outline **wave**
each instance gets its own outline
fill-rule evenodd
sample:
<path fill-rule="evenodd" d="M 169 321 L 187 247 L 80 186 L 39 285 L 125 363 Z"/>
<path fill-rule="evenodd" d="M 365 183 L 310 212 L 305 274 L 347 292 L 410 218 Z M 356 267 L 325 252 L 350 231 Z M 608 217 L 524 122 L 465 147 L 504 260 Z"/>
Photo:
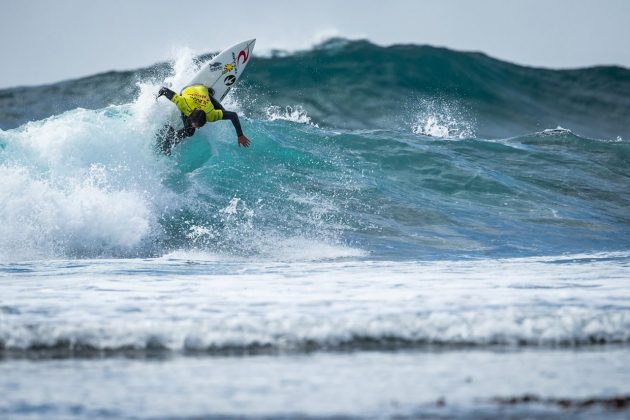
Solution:
<path fill-rule="evenodd" d="M 94 307 L 94 315 L 77 318 L 68 315 L 75 311 L 84 312 L 79 302 L 67 308 L 52 308 L 33 313 L 28 307 L 0 306 L 0 354 L 18 355 L 30 352 L 54 352 L 68 355 L 151 351 L 224 353 L 299 352 L 319 350 L 380 350 L 437 347 L 453 348 L 462 347 L 577 347 L 597 345 L 630 345 L 630 314 L 623 305 L 596 304 L 592 306 L 563 304 L 563 293 L 580 294 L 580 290 L 599 286 L 578 281 L 573 283 L 536 281 L 508 284 L 511 289 L 528 289 L 527 294 L 547 295 L 547 304 L 538 303 L 536 296 L 524 298 L 526 302 L 519 305 L 502 304 L 499 296 L 486 296 L 494 305 L 473 305 L 464 303 L 467 298 L 458 295 L 450 298 L 454 302 L 449 309 L 441 304 L 440 292 L 431 288 L 432 281 L 429 276 L 425 281 L 428 302 L 426 308 L 418 307 L 415 301 L 392 305 L 387 298 L 376 301 L 368 299 L 369 295 L 343 303 L 327 294 L 328 283 L 323 279 L 324 289 L 317 292 L 319 297 L 295 306 L 278 301 L 265 303 L 265 296 L 250 301 L 251 310 L 243 311 L 239 304 L 232 302 L 222 310 L 211 309 L 200 302 L 185 309 L 186 315 L 171 316 L 171 310 L 190 293 L 190 288 L 181 292 L 172 290 L 170 295 L 175 303 L 163 305 L 162 309 L 134 304 L 131 299 L 121 303 L 83 303 Z M 227 284 L 219 278 L 202 280 L 210 283 L 224 299 L 233 299 L 230 288 L 241 290 L 241 279 L 232 276 Z M 96 299 L 99 292 L 108 288 L 102 285 L 84 290 L 84 299 Z M 150 295 L 149 290 L 135 285 L 128 292 L 138 296 Z M 435 275 L 440 275 L 457 283 L 456 275 L 442 275 L 437 267 L 425 267 Z M 394 297 L 398 291 L 383 286 L 384 296 Z M 265 289 L 279 287 L 283 280 L 275 279 Z M 615 302 L 615 297 L 600 298 L 600 302 Z M 190 286 L 198 290 L 197 279 L 191 278 Z M 515 260 L 512 268 L 518 271 L 524 269 Z M 107 326 L 99 318 L 109 312 Z M 252 297 L 247 292 L 241 298 L 249 301 Z M 500 281 L 493 273 L 487 280 Z M 394 285 L 396 281 L 388 279 L 385 283 Z M 238 286 L 226 286 L 235 282 Z"/>
<path fill-rule="evenodd" d="M 542 314 L 533 314 L 528 310 L 504 310 L 477 312 L 433 312 L 424 314 L 363 316 L 360 320 L 350 313 L 334 319 L 323 317 L 321 313 L 314 317 L 297 314 L 279 320 L 275 315 L 250 317 L 242 314 L 233 319 L 207 317 L 202 321 L 140 321 L 104 326 L 100 323 L 92 325 L 88 322 L 72 325 L 34 325 L 18 327 L 12 324 L 9 330 L 0 331 L 0 350 L 5 352 L 54 351 L 74 353 L 165 350 L 178 352 L 193 351 L 214 353 L 233 352 L 274 352 L 322 350 L 378 350 L 426 347 L 551 346 L 572 347 L 588 345 L 630 344 L 630 316 L 627 311 L 604 311 L 578 310 L 571 308 L 552 311 Z"/>
<path fill-rule="evenodd" d="M 220 255 L 178 251 L 157 259 L 59 261 L 0 264 L 0 277 L 6 277 L 3 290 L 4 304 L 0 304 L 0 356 L 50 352 L 68 356 L 128 352 L 196 352 L 213 353 L 302 352 L 314 350 L 378 350 L 420 348 L 575 347 L 630 344 L 630 314 L 627 303 L 628 290 L 618 280 L 627 277 L 630 252 L 574 254 L 557 257 L 423 261 L 318 261 L 281 262 L 229 260 Z M 56 279 L 60 299 L 50 300 L 43 279 Z"/>
<path fill-rule="evenodd" d="M 427 108 L 440 106 L 442 118 L 447 107 L 454 116 L 463 118 L 457 123 L 476 127 L 475 133 L 481 137 L 506 137 L 556 126 L 570 127 L 582 136 L 597 138 L 628 138 L 630 134 L 626 121 L 630 100 L 630 70 L 618 67 L 598 67 L 570 70 L 552 70 L 524 67 L 500 61 L 479 53 L 457 52 L 442 48 L 412 45 L 377 46 L 369 42 L 333 39 L 306 51 L 291 53 L 277 53 L 269 57 L 256 57 L 252 69 L 244 76 L 239 95 L 248 96 L 242 107 L 251 115 L 263 115 L 269 105 L 283 106 L 300 104 L 316 124 L 351 129 L 395 128 L 414 126 L 416 120 L 426 118 Z M 38 120 L 79 107 L 97 109 L 112 104 L 131 103 L 139 94 L 138 81 L 161 82 L 170 72 L 171 64 L 160 64 L 149 68 L 124 72 L 111 72 L 40 87 L 24 87 L 0 90 L 0 129 L 14 128 L 28 121 Z M 182 51 L 195 64 L 207 59 L 208 55 L 195 59 L 191 51 Z M 184 69 L 180 66 L 175 73 L 184 74 Z"/>
<path fill-rule="evenodd" d="M 309 249 L 321 246 L 340 251 L 321 253 L 322 258 L 367 255 L 378 258 L 508 256 L 627 249 L 630 244 L 629 192 L 630 149 L 621 112 L 628 104 L 628 71 L 614 68 L 555 71 L 524 68 L 493 60 L 485 56 L 417 46 L 378 47 L 366 42 L 326 43 L 309 51 L 257 59 L 241 86 L 228 98 L 227 106 L 245 115 L 243 127 L 254 143 L 252 150 L 238 150 L 231 127 L 219 122 L 203 129 L 171 158 L 155 155 L 154 136 L 170 110 L 152 97 L 160 84 L 184 82 L 199 61 L 188 51 L 176 63 L 133 72 L 113 73 L 42 87 L 0 91 L 0 170 L 3 180 L 0 190 L 0 260 L 63 257 L 153 257 L 184 249 L 244 257 L 283 258 L 295 243 L 304 245 L 291 255 L 314 255 Z M 13 113 L 17 109 L 32 109 L 28 115 Z M 377 93 L 384 86 L 389 94 Z"/>

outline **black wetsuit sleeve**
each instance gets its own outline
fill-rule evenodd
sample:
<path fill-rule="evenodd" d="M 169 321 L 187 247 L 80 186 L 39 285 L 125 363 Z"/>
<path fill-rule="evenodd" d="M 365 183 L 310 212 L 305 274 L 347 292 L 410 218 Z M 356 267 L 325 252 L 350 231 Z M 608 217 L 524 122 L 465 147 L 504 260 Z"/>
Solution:
<path fill-rule="evenodd" d="M 230 120 L 235 128 L 236 132 L 239 137 L 243 135 L 239 118 L 238 117 L 237 113 L 223 110 L 223 120 Z"/>
<path fill-rule="evenodd" d="M 172 99 L 175 94 L 175 92 L 165 87 L 162 87 L 159 92 L 159 94 L 166 96 L 169 100 L 173 100 Z"/>
<path fill-rule="evenodd" d="M 212 96 L 210 96 L 210 101 L 211 101 L 214 108 L 220 110 L 225 111 L 224 107 Z"/>

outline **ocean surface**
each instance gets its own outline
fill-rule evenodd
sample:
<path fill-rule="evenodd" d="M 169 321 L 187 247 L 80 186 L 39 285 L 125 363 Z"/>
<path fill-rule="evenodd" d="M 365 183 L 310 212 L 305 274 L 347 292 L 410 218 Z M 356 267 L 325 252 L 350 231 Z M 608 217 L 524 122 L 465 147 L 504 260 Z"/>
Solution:
<path fill-rule="evenodd" d="M 167 157 L 156 152 L 154 136 L 171 114 L 172 104 L 154 97 L 162 84 L 179 90 L 209 56 L 184 51 L 171 62 L 133 71 L 106 73 L 49 85 L 0 89 L 0 418 L 33 418 L 628 418 L 630 407 L 630 70 L 618 67 L 554 70 L 518 66 L 478 54 L 417 45 L 378 46 L 366 41 L 332 39 L 305 51 L 256 55 L 223 105 L 238 112 L 252 147 L 239 149 L 230 122 L 210 123 Z"/>

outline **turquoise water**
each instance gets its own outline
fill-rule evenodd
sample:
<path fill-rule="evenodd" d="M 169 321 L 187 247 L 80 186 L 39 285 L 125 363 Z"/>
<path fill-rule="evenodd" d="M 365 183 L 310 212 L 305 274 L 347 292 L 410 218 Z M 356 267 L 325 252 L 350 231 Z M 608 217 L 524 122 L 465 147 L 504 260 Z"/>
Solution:
<path fill-rule="evenodd" d="M 173 160 L 154 154 L 154 134 L 164 122 L 171 105 L 151 99 L 157 88 L 163 83 L 182 84 L 194 71 L 194 57 L 182 56 L 175 65 L 178 73 L 161 66 L 130 73 L 100 75 L 81 80 L 22 90 L 4 90 L 0 96 L 2 119 L 0 166 L 5 183 L 0 192 L 3 201 L 0 252 L 5 258 L 60 257 L 153 257 L 184 248 L 236 256 L 273 256 L 279 242 L 302 241 L 347 247 L 371 258 L 454 258 L 539 255 L 624 250 L 630 243 L 629 213 L 630 145 L 625 138 L 628 103 L 629 71 L 613 68 L 555 71 L 519 67 L 478 55 L 414 46 L 383 48 L 364 43 L 337 40 L 296 55 L 259 59 L 226 105 L 244 114 L 243 127 L 255 146 L 249 150 L 236 149 L 233 130 L 226 122 L 207 127 L 176 151 Z M 25 123 L 25 113 L 13 115 L 15 100 L 42 113 L 42 119 Z"/>

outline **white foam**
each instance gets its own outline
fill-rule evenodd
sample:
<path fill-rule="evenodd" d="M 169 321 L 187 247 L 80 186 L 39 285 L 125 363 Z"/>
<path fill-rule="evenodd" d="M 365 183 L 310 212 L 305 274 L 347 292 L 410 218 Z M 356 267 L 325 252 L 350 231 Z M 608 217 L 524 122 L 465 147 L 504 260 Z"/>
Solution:
<path fill-rule="evenodd" d="M 58 251 L 73 253 L 79 250 L 113 252 L 119 248 L 131 250 L 150 236 L 156 224 L 158 209 L 169 194 L 162 189 L 159 179 L 167 170 L 151 150 L 152 133 L 137 126 L 129 106 L 113 106 L 103 110 L 93 111 L 78 109 L 1 133 L 7 144 L 0 165 L 3 181 L 0 185 L 0 215 L 1 225 L 0 258 L 26 258 Z"/>
<path fill-rule="evenodd" d="M 83 264 L 80 283 L 62 261 L 58 270 L 50 263 L 44 268 L 49 281 L 42 285 L 39 273 L 21 274 L 19 278 L 3 280 L 3 308 L 13 308 L 16 314 L 0 312 L 0 341 L 7 348 L 24 349 L 40 345 L 69 347 L 89 346 L 100 349 L 129 347 L 143 349 L 156 345 L 177 351 L 268 346 L 277 349 L 329 348 L 396 343 L 411 345 L 489 345 L 570 346 L 600 343 L 630 343 L 630 309 L 624 304 L 630 297 L 628 254 L 615 257 L 591 255 L 588 261 L 574 255 L 561 264 L 552 257 L 477 261 L 394 262 L 321 261 L 305 263 L 303 254 L 298 255 L 300 262 L 229 261 L 192 250 L 177 252 L 153 261 L 114 261 Z M 311 249 L 319 259 L 328 252 L 337 257 L 342 250 L 311 242 L 290 241 L 276 246 Z M 102 299 L 102 290 L 108 290 L 115 299 Z"/>
<path fill-rule="evenodd" d="M 73 183 L 65 186 L 53 185 L 50 181 L 38 179 L 23 168 L 0 167 L 0 176 L 4 180 L 0 192 L 0 199 L 4 204 L 1 213 L 0 235 L 3 239 L 2 252 L 14 258 L 16 252 L 38 251 L 39 244 L 48 247 L 60 245 L 101 248 L 100 246 L 130 248 L 138 245 L 149 232 L 152 221 L 147 201 L 141 192 L 128 190 L 109 191 L 96 185 L 88 178 L 85 182 Z"/>
<path fill-rule="evenodd" d="M 312 122 L 305 109 L 301 105 L 287 106 L 283 107 L 273 105 L 266 108 L 266 113 L 267 119 L 270 121 L 283 120 L 297 123 L 310 125 L 318 128 L 318 125 Z"/>
<path fill-rule="evenodd" d="M 237 212 L 237 208 L 240 201 L 241 200 L 237 197 L 233 197 L 230 201 L 229 203 L 224 209 L 220 210 L 220 212 L 228 215 L 235 215 Z"/>
<path fill-rule="evenodd" d="M 573 132 L 569 129 L 564 128 L 560 126 L 558 126 L 554 129 L 547 129 L 543 130 L 540 134 L 545 135 L 560 135 L 573 134 Z"/>
<path fill-rule="evenodd" d="M 343 258 L 357 258 L 366 256 L 367 252 L 360 249 L 341 244 L 336 244 L 308 238 L 297 237 L 285 239 L 277 241 L 275 246 L 269 247 L 266 253 L 267 258 L 283 261 L 312 261 L 329 260 Z"/>
<path fill-rule="evenodd" d="M 219 262 L 229 260 L 229 259 L 222 255 L 210 253 L 206 251 L 196 250 L 177 250 L 168 253 L 161 257 L 162 260 L 171 261 L 176 260 L 182 261 L 207 262 Z"/>
<path fill-rule="evenodd" d="M 414 106 L 414 119 L 412 123 L 412 130 L 414 134 L 427 136 L 444 139 L 463 139 L 475 137 L 475 122 L 459 105 L 445 100 L 433 99 L 424 99 Z"/>
<path fill-rule="evenodd" d="M 176 49 L 173 53 L 175 59 L 173 63 L 173 73 L 171 77 L 166 78 L 165 84 L 174 90 L 178 91 L 185 87 L 188 82 L 195 76 L 199 69 L 199 65 L 195 62 L 195 58 L 200 54 L 188 47 L 182 47 Z"/>

